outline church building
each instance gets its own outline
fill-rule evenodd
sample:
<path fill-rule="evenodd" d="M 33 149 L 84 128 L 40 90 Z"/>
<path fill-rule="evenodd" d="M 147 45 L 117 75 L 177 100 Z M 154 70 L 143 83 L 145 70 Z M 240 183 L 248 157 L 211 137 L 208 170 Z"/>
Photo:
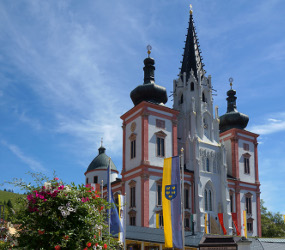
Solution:
<path fill-rule="evenodd" d="M 146 228 L 163 228 L 162 197 L 162 178 L 164 158 L 180 155 L 181 149 L 184 148 L 184 221 L 185 230 L 191 232 L 217 234 L 240 235 L 245 225 L 243 211 L 246 210 L 246 223 L 249 236 L 261 236 L 260 187 L 258 172 L 258 158 L 257 139 L 258 135 L 245 129 L 250 117 L 237 111 L 236 98 L 236 91 L 231 88 L 227 93 L 227 112 L 220 117 L 218 113 L 218 107 L 214 108 L 212 95 L 213 87 L 210 75 L 206 75 L 200 52 L 192 11 L 190 11 L 190 18 L 183 58 L 179 76 L 173 82 L 173 109 L 165 106 L 168 98 L 166 88 L 155 83 L 154 73 L 155 69 L 155 60 L 148 55 L 144 62 L 144 83 L 136 87 L 130 93 L 134 106 L 121 116 L 122 122 L 123 149 L 121 178 L 117 178 L 119 173 L 115 165 L 111 161 L 111 174 L 113 195 L 126 193 L 127 225 Z M 107 175 L 108 157 L 105 153 L 106 149 L 101 145 L 99 153 L 90 164 L 85 174 L 86 184 L 106 182 Z"/>

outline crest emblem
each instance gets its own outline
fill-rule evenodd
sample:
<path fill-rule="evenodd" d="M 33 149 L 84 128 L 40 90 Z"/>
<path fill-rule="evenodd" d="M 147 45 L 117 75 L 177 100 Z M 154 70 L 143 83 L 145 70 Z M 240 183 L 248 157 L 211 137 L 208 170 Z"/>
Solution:
<path fill-rule="evenodd" d="M 165 188 L 165 195 L 166 199 L 171 200 L 175 198 L 177 194 L 177 185 L 166 185 Z"/>

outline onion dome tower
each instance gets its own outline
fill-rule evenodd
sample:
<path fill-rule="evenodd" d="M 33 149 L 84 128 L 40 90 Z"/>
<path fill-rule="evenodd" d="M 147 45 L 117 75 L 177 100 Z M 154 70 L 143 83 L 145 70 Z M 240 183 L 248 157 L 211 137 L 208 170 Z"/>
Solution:
<path fill-rule="evenodd" d="M 135 106 L 139 104 L 140 102 L 145 101 L 150 102 L 156 104 L 164 104 L 166 103 L 168 99 L 167 97 L 167 93 L 165 88 L 156 84 L 154 79 L 155 61 L 154 59 L 150 57 L 150 53 L 151 47 L 149 44 L 147 48 L 148 50 L 148 56 L 144 61 L 144 82 L 143 84 L 138 86 L 133 90 L 131 91 L 130 96 Z"/>
<path fill-rule="evenodd" d="M 107 171 L 110 157 L 105 153 L 106 149 L 106 148 L 102 146 L 103 142 L 101 139 L 101 145 L 98 150 L 98 154 L 92 161 L 89 165 L 86 172 L 85 171 L 86 180 L 86 184 L 95 183 L 101 183 L 102 179 L 104 184 L 108 183 L 107 182 Z M 118 175 L 118 171 L 115 165 L 111 159 L 110 158 L 111 174 L 111 181 L 115 181 Z"/>
<path fill-rule="evenodd" d="M 232 89 L 232 83 L 233 79 L 231 77 L 230 80 L 230 84 L 231 88 L 227 93 L 227 110 L 226 114 L 222 115 L 220 118 L 220 123 L 219 125 L 220 133 L 222 133 L 230 129 L 234 128 L 241 129 L 241 130 L 245 129 L 248 123 L 249 119 L 250 118 L 246 115 L 241 113 L 237 110 L 236 101 L 237 97 L 234 95 L 236 95 L 236 91 Z"/>

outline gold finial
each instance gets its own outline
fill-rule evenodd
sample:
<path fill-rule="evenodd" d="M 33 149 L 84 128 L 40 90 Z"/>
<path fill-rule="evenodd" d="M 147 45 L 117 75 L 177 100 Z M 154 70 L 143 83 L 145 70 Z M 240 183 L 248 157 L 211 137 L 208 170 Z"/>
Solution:
<path fill-rule="evenodd" d="M 146 49 L 147 48 L 148 57 L 150 57 L 151 52 L 152 48 L 151 45 L 147 45 Z"/>
<path fill-rule="evenodd" d="M 229 79 L 229 80 L 231 88 L 232 90 L 233 80 L 234 80 L 231 76 Z"/>
<path fill-rule="evenodd" d="M 192 15 L 193 14 L 192 5 L 192 4 L 189 5 L 190 9 L 190 14 Z"/>

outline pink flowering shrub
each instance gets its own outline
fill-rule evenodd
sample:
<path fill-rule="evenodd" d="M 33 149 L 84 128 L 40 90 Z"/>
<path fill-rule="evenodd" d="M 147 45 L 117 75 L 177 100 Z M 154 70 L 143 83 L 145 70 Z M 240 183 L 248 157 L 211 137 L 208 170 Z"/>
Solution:
<path fill-rule="evenodd" d="M 16 222 L 20 225 L 17 238 L 18 246 L 22 249 L 83 249 L 87 247 L 87 249 L 106 249 L 104 248 L 113 249 L 118 248 L 118 242 L 108 235 L 108 229 L 106 223 L 106 208 L 110 207 L 108 203 L 103 199 L 98 192 L 90 187 L 82 185 L 76 186 L 74 184 L 68 185 L 61 182 L 57 177 L 47 181 L 45 176 L 37 174 L 33 174 L 36 179 L 37 185 L 33 186 L 20 182 L 13 183 L 25 190 L 27 194 L 22 200 L 23 205 L 21 210 L 16 213 Z"/>

